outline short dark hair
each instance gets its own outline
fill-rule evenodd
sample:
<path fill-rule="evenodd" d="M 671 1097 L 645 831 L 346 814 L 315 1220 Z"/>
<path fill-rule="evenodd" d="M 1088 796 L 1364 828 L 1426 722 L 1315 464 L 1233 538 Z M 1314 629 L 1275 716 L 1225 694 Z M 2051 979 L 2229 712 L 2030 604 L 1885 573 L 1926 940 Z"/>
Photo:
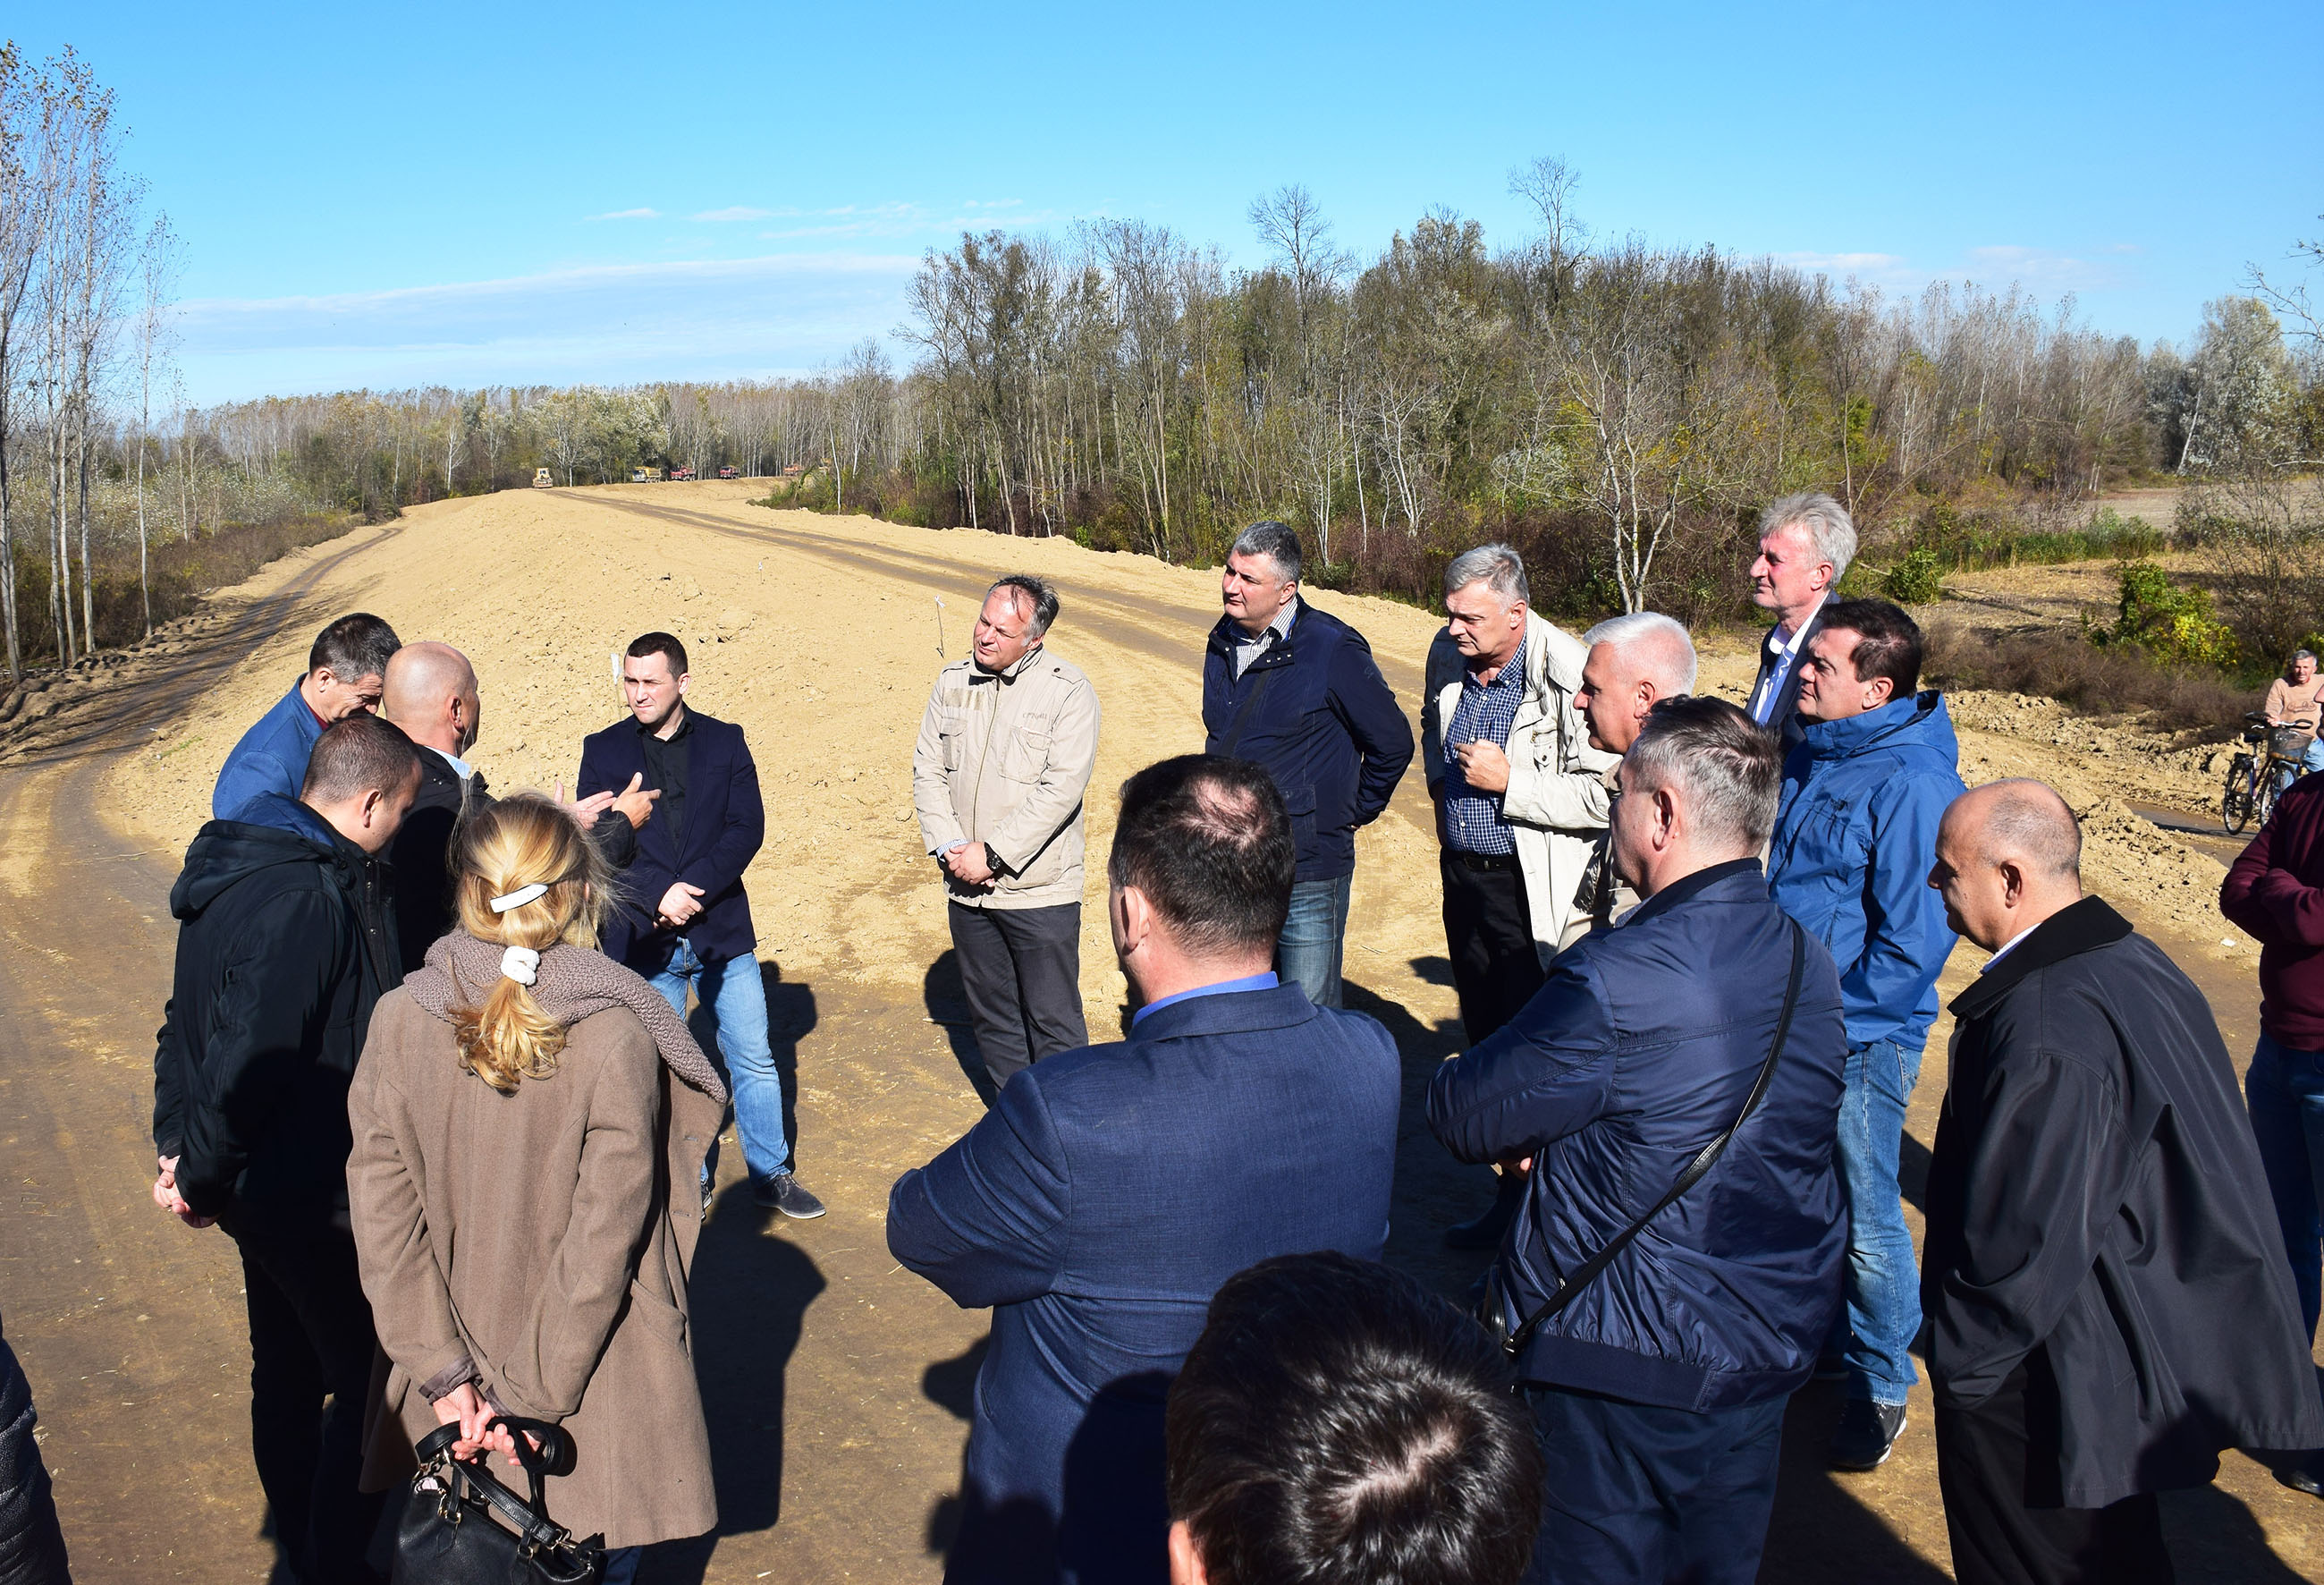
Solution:
<path fill-rule="evenodd" d="M 1210 956 L 1270 944 L 1282 933 L 1297 862 L 1287 811 L 1270 774 L 1256 763 L 1218 755 L 1187 755 L 1150 765 L 1124 783 L 1108 871 L 1113 885 L 1136 886 L 1149 899 L 1178 943 L 1192 954 Z"/>
<path fill-rule="evenodd" d="M 1884 677 L 1892 681 L 1892 699 L 1910 698 L 1916 692 L 1923 657 L 1923 638 L 1917 623 L 1901 607 L 1883 599 L 1865 598 L 1833 602 L 1823 608 L 1821 630 L 1844 629 L 1859 635 L 1851 664 L 1858 681 Z"/>
<path fill-rule="evenodd" d="M 313 746 L 300 791 L 300 799 L 310 803 L 337 803 L 372 791 L 399 788 L 420 773 L 418 752 L 409 737 L 392 722 L 360 710 L 327 727 Z"/>
<path fill-rule="evenodd" d="M 1286 581 L 1297 581 L 1301 577 L 1302 553 L 1296 530 L 1277 520 L 1262 520 L 1245 528 L 1233 542 L 1229 554 L 1264 555 L 1275 564 L 1279 577 Z"/>
<path fill-rule="evenodd" d="M 1784 757 L 1779 737 L 1728 700 L 1702 695 L 1660 700 L 1650 709 L 1621 766 L 1623 796 L 1643 795 L 1678 782 L 1688 790 L 1690 819 L 1703 835 L 1756 851 L 1770 836 L 1776 810 Z"/>
<path fill-rule="evenodd" d="M 309 655 L 308 673 L 327 669 L 343 681 L 353 681 L 367 676 L 383 676 L 388 663 L 401 647 L 401 641 L 389 623 L 373 614 L 359 612 L 336 618 L 317 635 Z"/>
<path fill-rule="evenodd" d="M 1009 574 L 997 579 L 988 591 L 988 596 L 1005 589 L 1016 591 L 1030 607 L 1033 615 L 1030 636 L 1038 638 L 1045 635 L 1059 613 L 1059 598 L 1053 586 L 1037 576 L 1026 574 Z"/>
<path fill-rule="evenodd" d="M 1328 1580 L 1351 1585 L 1514 1585 L 1530 1560 L 1539 1519 L 1543 1462 L 1531 1418 L 1509 1391 L 1515 1376 L 1507 1358 L 1473 1321 L 1406 1274 L 1333 1251 L 1271 1258 L 1228 1279 L 1210 1303 L 1207 1323 L 1168 1395 L 1167 1488 L 1172 1516 L 1187 1524 L 1209 1579 L 1222 1585 Z"/>
<path fill-rule="evenodd" d="M 643 658 L 659 653 L 667 656 L 671 676 L 686 675 L 689 671 L 686 649 L 679 639 L 669 634 L 657 631 L 642 635 L 632 641 L 625 653 L 631 658 Z"/>

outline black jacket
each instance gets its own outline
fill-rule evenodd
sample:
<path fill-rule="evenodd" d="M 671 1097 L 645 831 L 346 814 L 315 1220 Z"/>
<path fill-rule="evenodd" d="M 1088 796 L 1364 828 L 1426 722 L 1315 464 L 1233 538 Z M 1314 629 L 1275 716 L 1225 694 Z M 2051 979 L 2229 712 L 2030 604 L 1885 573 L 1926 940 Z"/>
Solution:
<path fill-rule="evenodd" d="M 1928 1182 L 1923 1289 L 1928 1366 L 1940 1404 L 1980 1403 L 2039 1348 L 2056 1383 L 2055 1448 L 2036 1444 L 2031 1456 L 2055 1460 L 2066 1506 L 2096 1508 L 2132 1495 L 2201 1485 L 2214 1478 L 2220 1448 L 2303 1449 L 2324 1443 L 2324 1419 L 2270 1197 L 2232 1066 L 2204 996 L 2163 952 L 2101 900 L 2089 896 L 2045 922 L 1950 1004 L 1957 1019 L 1950 1073 Z"/>
<path fill-rule="evenodd" d="M 423 746 L 418 750 L 421 771 L 419 791 L 387 852 L 394 877 L 392 889 L 402 975 L 418 971 L 429 947 L 451 930 L 455 921 L 450 861 L 452 839 L 467 808 L 490 798 L 483 773 L 475 771 L 464 781 L 439 752 Z"/>
<path fill-rule="evenodd" d="M 683 833 L 673 833 L 670 821 L 656 817 L 637 831 L 617 907 L 608 916 L 602 950 L 641 974 L 650 975 L 666 967 L 681 934 L 704 961 L 724 961 L 752 953 L 757 941 L 742 875 L 764 842 L 764 816 L 757 772 L 742 728 L 692 710 Z M 623 790 L 632 774 L 649 771 L 636 720 L 626 718 L 585 738 L 576 797 Z M 653 910 L 674 881 L 702 886 L 702 911 L 682 931 L 672 932 L 656 924 Z M 606 857 L 619 866 L 623 859 L 609 840 Z"/>
<path fill-rule="evenodd" d="M 195 1211 L 223 1218 L 230 1231 L 347 1225 L 345 1164 L 352 1145 L 346 1097 L 375 1001 L 402 978 L 383 866 L 344 839 L 308 807 L 274 792 L 244 804 L 239 820 L 211 820 L 197 834 L 170 901 L 180 926 L 171 999 L 156 1041 L 154 1140 L 161 1156 L 179 1155 L 179 1191 Z"/>
<path fill-rule="evenodd" d="M 1797 713 L 1796 703 L 1811 644 L 1821 630 L 1832 597 L 1829 597 L 1807 622 L 1766 724 L 1780 734 L 1783 749 L 1787 757 L 1804 740 L 1805 728 Z M 1755 680 L 1748 699 L 1755 698 L 1772 664 L 1763 635 Z"/>
<path fill-rule="evenodd" d="M 1205 752 L 1242 757 L 1265 766 L 1276 782 L 1292 820 L 1299 882 L 1327 880 L 1353 873 L 1355 830 L 1379 817 L 1414 755 L 1414 733 L 1360 633 L 1302 599 L 1286 638 L 1252 661 L 1238 679 L 1234 668 L 1235 627 L 1225 616 L 1213 627 L 1206 644 L 1202 711 L 1206 732 Z"/>
<path fill-rule="evenodd" d="M 1666 1192 L 1692 1158 L 1736 1118 L 1767 1057 L 1788 984 L 1795 930 L 1771 901 L 1755 859 L 1700 870 L 1642 903 L 1615 929 L 1591 933 L 1554 960 L 1545 984 L 1509 1024 L 1434 1073 L 1425 1099 L 1431 1128 L 1457 1158 L 1474 1163 L 1534 1155 L 1525 1200 L 1499 1258 L 1513 1329 L 1580 1265 Z M 1807 937 L 1799 1004 L 1766 1096 L 1708 1175 L 1657 1216 L 1532 1342 L 1520 1367 L 1525 1379 L 1698 1412 L 1783 1398 L 1808 1378 L 1840 1302 L 1847 1222 L 1832 1153 L 1848 1045 L 1838 973 L 1825 947 Z"/>

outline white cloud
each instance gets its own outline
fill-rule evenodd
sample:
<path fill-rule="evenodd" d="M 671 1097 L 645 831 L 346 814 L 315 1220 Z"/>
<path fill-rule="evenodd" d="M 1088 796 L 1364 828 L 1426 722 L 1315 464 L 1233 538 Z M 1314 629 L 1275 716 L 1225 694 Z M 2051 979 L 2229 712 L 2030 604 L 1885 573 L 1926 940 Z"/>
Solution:
<path fill-rule="evenodd" d="M 693 221 L 720 223 L 765 219 L 774 217 L 778 211 L 765 209 L 738 206 L 698 212 L 687 217 Z"/>
<path fill-rule="evenodd" d="M 2055 292 L 2102 289 L 2121 283 L 2116 271 L 2110 265 L 2086 260 L 2054 251 L 2016 245 L 1974 246 L 1966 255 L 1975 271 L 1998 281 L 2002 277 L 2031 288 Z"/>
<path fill-rule="evenodd" d="M 659 211 L 650 208 L 635 208 L 589 217 L 595 220 L 659 218 Z"/>
<path fill-rule="evenodd" d="M 803 369 L 836 357 L 866 335 L 881 335 L 906 318 L 905 287 L 918 261 L 910 256 L 827 252 L 734 260 L 589 266 L 503 279 L 330 295 L 255 300 L 199 299 L 181 305 L 182 359 L 193 401 L 203 403 L 307 391 L 435 384 L 622 382 L 660 378 L 758 376 Z"/>

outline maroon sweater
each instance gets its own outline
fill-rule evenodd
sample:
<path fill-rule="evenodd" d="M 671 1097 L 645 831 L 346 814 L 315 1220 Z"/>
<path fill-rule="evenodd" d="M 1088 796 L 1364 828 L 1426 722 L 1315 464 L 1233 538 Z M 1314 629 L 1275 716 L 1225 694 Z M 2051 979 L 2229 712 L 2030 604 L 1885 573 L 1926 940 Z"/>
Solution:
<path fill-rule="evenodd" d="M 2259 970 L 2262 1028 L 2279 1043 L 2305 1051 L 2324 1051 L 2324 775 L 2304 777 L 2287 791 L 2259 833 L 2230 867 L 2219 894 L 2222 913 L 2263 944 Z"/>

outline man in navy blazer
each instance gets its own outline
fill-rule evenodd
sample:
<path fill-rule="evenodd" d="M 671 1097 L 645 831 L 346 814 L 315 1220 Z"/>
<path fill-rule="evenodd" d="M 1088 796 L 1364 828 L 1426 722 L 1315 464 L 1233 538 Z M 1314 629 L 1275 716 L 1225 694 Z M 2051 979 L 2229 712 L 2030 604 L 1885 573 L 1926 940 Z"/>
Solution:
<path fill-rule="evenodd" d="M 964 1306 L 994 1306 L 991 1348 L 980 1374 L 947 1582 L 1166 1580 L 1165 1407 L 1167 1390 L 1226 1277 L 1268 1256 L 1325 1249 L 1377 1259 L 1386 1237 L 1400 1090 L 1398 1055 L 1387 1032 L 1368 1016 L 1317 1007 L 1268 970 L 1296 873 L 1291 819 L 1268 772 L 1250 762 L 1191 755 L 1148 767 L 1125 784 L 1110 864 L 1110 918 L 1117 953 L 1139 1007 L 1128 1040 L 1058 1054 L 1011 1076 L 991 1113 L 926 1168 L 905 1173 L 890 1192 L 889 1248 Z"/>
<path fill-rule="evenodd" d="M 756 769 L 741 728 L 687 709 L 684 700 L 689 680 L 685 647 L 673 635 L 650 632 L 631 643 L 623 665 L 623 689 L 632 717 L 585 738 L 576 794 L 622 793 L 641 774 L 643 789 L 658 794 L 655 818 L 638 829 L 617 907 L 610 913 L 601 946 L 606 954 L 646 977 L 684 1018 L 689 989 L 711 1013 L 731 1077 L 734 1108 L 753 1200 L 798 1220 L 822 1216 L 825 1208 L 794 1175 L 784 1126 L 781 1080 L 772 1059 L 765 997 L 742 873 L 763 843 L 764 817 Z"/>

